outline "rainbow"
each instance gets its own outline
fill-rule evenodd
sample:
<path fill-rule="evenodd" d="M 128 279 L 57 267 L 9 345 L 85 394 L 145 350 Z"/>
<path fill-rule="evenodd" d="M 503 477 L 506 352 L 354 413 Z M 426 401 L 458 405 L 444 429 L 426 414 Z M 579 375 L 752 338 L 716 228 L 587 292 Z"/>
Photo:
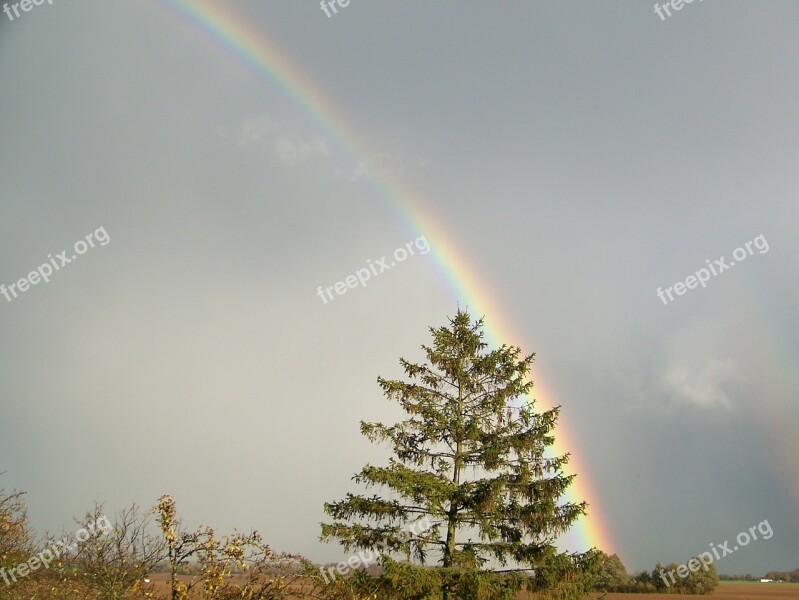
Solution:
<path fill-rule="evenodd" d="M 153 0 L 190 28 L 200 33 L 215 46 L 227 53 L 232 60 L 282 93 L 290 103 L 311 119 L 314 125 L 356 164 L 368 164 L 366 157 L 375 156 L 353 125 L 344 120 L 325 96 L 277 46 L 235 14 L 219 0 Z M 493 346 L 503 343 L 525 346 L 516 340 L 514 329 L 504 316 L 504 312 L 466 260 L 463 253 L 443 228 L 437 225 L 431 215 L 422 212 L 413 192 L 385 176 L 377 177 L 371 174 L 370 181 L 387 204 L 416 236 L 423 232 L 433 249 L 428 256 L 433 258 L 441 272 L 449 281 L 456 295 L 473 314 L 485 316 L 486 341 Z M 609 553 L 616 549 L 599 502 L 599 496 L 591 482 L 589 472 L 580 459 L 577 441 L 569 432 L 566 418 L 561 415 L 554 452 L 560 455 L 568 450 L 573 451 L 569 470 L 579 474 L 570 487 L 566 498 L 571 501 L 586 500 L 589 504 L 589 516 L 580 519 L 568 536 L 579 546 L 569 550 L 583 551 L 595 546 Z M 536 383 L 537 401 L 544 410 L 553 406 L 552 397 L 540 383 Z"/>

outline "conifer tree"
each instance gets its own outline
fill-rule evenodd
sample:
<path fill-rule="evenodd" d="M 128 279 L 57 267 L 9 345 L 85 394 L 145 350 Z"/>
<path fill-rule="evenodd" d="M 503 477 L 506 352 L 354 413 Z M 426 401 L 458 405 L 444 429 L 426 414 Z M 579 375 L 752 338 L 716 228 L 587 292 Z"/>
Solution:
<path fill-rule="evenodd" d="M 561 407 L 535 414 L 533 400 L 526 398 L 534 385 L 527 379 L 535 355 L 522 356 L 521 348 L 505 345 L 490 351 L 483 339 L 483 319 L 473 321 L 467 312 L 459 310 L 446 327 L 431 328 L 432 346 L 421 346 L 427 358 L 425 365 L 399 359 L 408 381 L 377 379 L 386 398 L 398 402 L 409 417 L 393 426 L 361 421 L 361 433 L 373 442 L 387 443 L 395 454 L 386 467 L 367 465 L 352 479 L 366 488 L 387 489 L 388 495 L 347 494 L 343 500 L 324 504 L 325 512 L 336 521 L 322 525 L 322 541 L 337 539 L 346 551 L 371 548 L 382 553 L 399 554 L 424 564 L 435 558 L 441 571 L 454 576 L 479 573 L 514 579 L 528 587 L 549 588 L 586 570 L 595 559 L 595 551 L 584 554 L 559 553 L 554 543 L 586 510 L 586 503 L 559 502 L 574 477 L 563 472 L 570 455 L 552 456 L 547 451 L 554 442 L 553 432 Z M 455 598 L 453 578 L 444 576 L 438 597 Z M 407 524 L 422 518 L 429 525 L 422 531 Z"/>

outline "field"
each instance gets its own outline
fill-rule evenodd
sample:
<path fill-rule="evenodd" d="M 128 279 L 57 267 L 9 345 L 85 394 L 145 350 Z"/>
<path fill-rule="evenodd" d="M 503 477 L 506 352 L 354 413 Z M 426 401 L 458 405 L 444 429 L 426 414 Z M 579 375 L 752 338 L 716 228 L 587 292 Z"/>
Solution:
<path fill-rule="evenodd" d="M 768 584 L 754 583 L 734 583 L 721 583 L 711 597 L 717 600 L 778 600 L 799 599 L 799 584 L 782 584 L 774 583 Z M 607 594 L 607 600 L 670 600 L 678 598 L 702 598 L 702 596 L 653 594 Z"/>
<path fill-rule="evenodd" d="M 781 584 L 777 583 L 763 584 L 755 582 L 741 583 L 737 582 L 723 583 L 718 586 L 713 596 L 704 596 L 716 600 L 794 600 L 799 599 L 799 584 Z M 696 599 L 703 598 L 703 596 L 655 594 L 608 594 L 603 597 L 607 600 L 675 600 L 681 598 L 692 598 Z M 155 589 L 164 599 L 168 597 L 167 575 L 163 574 L 158 574 L 152 576 L 152 582 L 156 585 Z M 600 594 L 591 595 L 592 600 L 598 599 Z M 520 595 L 519 600 L 525 600 L 528 596 Z M 297 600 L 302 597 L 298 596 Z"/>

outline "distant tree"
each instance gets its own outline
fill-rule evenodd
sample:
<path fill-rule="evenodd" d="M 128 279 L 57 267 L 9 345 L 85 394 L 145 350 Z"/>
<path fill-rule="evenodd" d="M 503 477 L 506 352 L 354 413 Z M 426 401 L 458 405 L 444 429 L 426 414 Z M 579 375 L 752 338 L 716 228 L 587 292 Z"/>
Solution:
<path fill-rule="evenodd" d="M 353 478 L 357 483 L 391 490 L 391 496 L 348 494 L 345 499 L 323 506 L 335 522 L 322 525 L 322 541 L 338 539 L 345 549 L 374 549 L 382 553 L 397 553 L 424 563 L 433 555 L 439 560 L 438 570 L 395 563 L 384 556 L 383 564 L 396 590 L 405 585 L 404 598 L 448 598 L 511 597 L 520 586 L 548 590 L 564 585 L 560 593 L 581 596 L 586 576 L 596 561 L 596 553 L 574 554 L 558 553 L 554 543 L 586 510 L 586 503 L 558 503 L 575 477 L 562 472 L 570 455 L 547 457 L 560 407 L 536 414 L 532 402 L 525 399 L 533 384 L 527 378 L 535 355 L 522 356 L 519 347 L 502 346 L 489 352 L 483 338 L 483 320 L 473 322 L 468 313 L 459 310 L 448 326 L 432 329 L 433 346 L 422 346 L 428 362 L 420 365 L 399 359 L 408 381 L 377 379 L 386 397 L 399 403 L 409 418 L 392 426 L 361 421 L 361 433 L 373 442 L 387 442 L 395 454 L 386 467 L 367 465 Z M 407 532 L 403 523 L 425 516 L 433 525 L 422 533 Z M 490 568 L 491 560 L 503 567 L 501 571 Z"/>
<path fill-rule="evenodd" d="M 639 586 L 644 586 L 648 587 L 650 591 L 654 587 L 653 580 L 654 570 L 651 575 L 648 571 L 641 571 L 631 577 L 631 583 L 635 584 Z M 661 565 L 658 563 L 658 567 Z"/>
<path fill-rule="evenodd" d="M 789 572 L 771 571 L 766 574 L 765 578 L 773 579 L 775 581 L 795 582 L 799 583 L 799 568 L 793 571 Z"/>
<path fill-rule="evenodd" d="M 684 580 L 684 588 L 689 594 L 701 595 L 712 594 L 718 585 L 719 581 L 718 573 L 714 564 L 710 564 L 694 570 L 689 570 L 689 574 Z M 691 562 L 694 561 L 701 564 L 699 557 L 694 557 L 688 561 L 689 567 L 696 564 Z"/>
<path fill-rule="evenodd" d="M 659 561 L 651 574 L 648 580 L 658 593 L 673 593 L 675 594 L 682 593 L 682 580 L 676 573 L 679 566 L 673 562 L 664 566 Z"/>
<path fill-rule="evenodd" d="M 630 578 L 624 565 L 619 557 L 615 554 L 611 555 L 601 552 L 598 564 L 594 586 L 596 590 L 612 592 L 613 591 L 624 591 L 630 582 Z"/>
<path fill-rule="evenodd" d="M 657 592 L 673 594 L 691 594 L 695 595 L 712 594 L 720 581 L 714 564 L 710 564 L 705 567 L 699 557 L 693 557 L 681 566 L 673 563 L 663 567 L 659 562 L 652 572 L 651 577 L 652 584 Z"/>

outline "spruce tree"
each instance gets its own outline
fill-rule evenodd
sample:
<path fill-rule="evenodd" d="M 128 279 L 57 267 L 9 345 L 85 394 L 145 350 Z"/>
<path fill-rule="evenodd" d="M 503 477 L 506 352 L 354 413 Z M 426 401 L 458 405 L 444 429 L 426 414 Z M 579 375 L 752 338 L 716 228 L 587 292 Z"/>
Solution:
<path fill-rule="evenodd" d="M 553 443 L 560 406 L 535 414 L 533 400 L 527 398 L 533 384 L 528 377 L 535 354 L 523 356 L 519 347 L 505 345 L 490 351 L 483 339 L 483 319 L 473 321 L 467 312 L 459 310 L 446 327 L 431 328 L 432 346 L 422 345 L 427 361 L 422 365 L 399 359 L 408 381 L 377 379 L 386 398 L 398 402 L 409 418 L 391 426 L 361 421 L 361 433 L 373 442 L 389 443 L 394 455 L 385 467 L 366 465 L 352 479 L 366 488 L 387 489 L 388 495 L 347 494 L 343 500 L 324 504 L 325 512 L 336 521 L 322 525 L 322 541 L 337 539 L 345 550 L 370 549 L 387 554 L 398 554 L 425 564 L 435 557 L 443 576 L 437 597 L 452 598 L 478 597 L 455 591 L 452 582 L 463 573 L 493 575 L 531 587 L 550 588 L 568 579 L 573 582 L 592 562 L 596 553 L 576 554 L 559 553 L 554 543 L 586 510 L 586 503 L 559 502 L 574 477 L 563 472 L 570 455 L 552 456 L 546 451 Z M 424 517 L 426 528 L 408 526 Z M 436 569 L 419 571 L 432 575 Z"/>

